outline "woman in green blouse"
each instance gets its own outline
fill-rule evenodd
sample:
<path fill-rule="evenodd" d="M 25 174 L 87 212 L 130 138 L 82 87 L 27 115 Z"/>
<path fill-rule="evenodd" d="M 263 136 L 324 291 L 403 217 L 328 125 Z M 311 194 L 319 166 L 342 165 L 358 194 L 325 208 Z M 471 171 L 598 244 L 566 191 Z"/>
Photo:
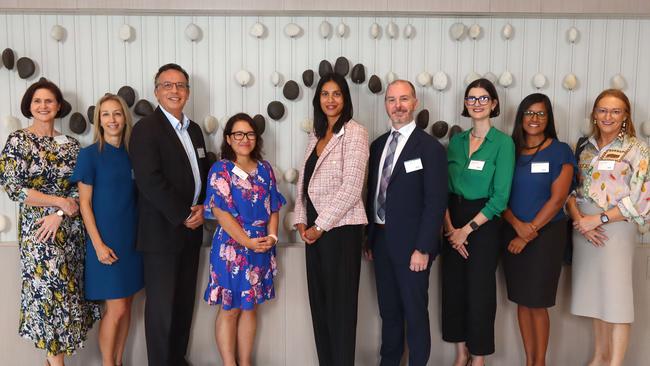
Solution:
<path fill-rule="evenodd" d="M 448 146 L 449 204 L 445 219 L 445 234 L 449 245 L 443 245 L 442 252 L 443 281 L 442 286 L 442 332 L 444 341 L 456 343 L 456 358 L 454 366 L 484 366 L 484 356 L 494 353 L 494 323 L 496 311 L 496 282 L 495 273 L 500 247 L 500 214 L 507 206 L 513 176 L 515 150 L 512 138 L 491 126 L 490 119 L 499 115 L 499 102 L 495 86 L 487 79 L 478 79 L 470 84 L 465 91 L 463 115 L 472 119 L 472 129 L 454 135 Z"/>

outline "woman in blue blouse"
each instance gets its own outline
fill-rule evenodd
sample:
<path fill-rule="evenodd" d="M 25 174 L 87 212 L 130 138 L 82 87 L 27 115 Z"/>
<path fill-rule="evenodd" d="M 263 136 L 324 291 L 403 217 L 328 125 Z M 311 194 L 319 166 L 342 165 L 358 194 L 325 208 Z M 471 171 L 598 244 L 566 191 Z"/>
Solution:
<path fill-rule="evenodd" d="M 526 97 L 519 105 L 512 134 L 516 151 L 516 164 L 508 207 L 503 215 L 508 225 L 504 225 L 504 236 L 507 247 L 504 264 L 509 299 L 518 304 L 518 319 L 526 356 L 526 366 L 544 366 L 549 334 L 549 318 L 547 308 L 554 306 L 564 249 L 567 237 L 567 218 L 562 208 L 567 198 L 576 164 L 571 148 L 557 139 L 551 103 L 546 95 L 536 93 Z"/>
<path fill-rule="evenodd" d="M 216 162 L 210 169 L 204 206 L 206 218 L 217 218 L 219 225 L 213 237 L 210 261 L 209 283 L 205 291 L 204 299 L 211 305 L 222 304 L 216 320 L 216 339 L 218 348 L 225 366 L 250 366 L 256 327 L 256 306 L 275 297 L 273 279 L 276 274 L 275 246 L 278 240 L 279 209 L 287 202 L 277 189 L 275 177 L 270 164 L 262 159 L 262 139 L 252 118 L 246 114 L 240 112 L 229 119 L 224 129 L 221 150 L 222 160 Z"/>
<path fill-rule="evenodd" d="M 122 365 L 122 358 L 129 329 L 131 305 L 135 293 L 143 288 L 143 266 L 141 257 L 135 248 L 137 216 L 136 205 L 136 188 L 132 175 L 131 163 L 126 149 L 131 129 L 131 116 L 125 102 L 118 95 L 106 94 L 97 103 L 94 114 L 95 143 L 81 150 L 77 162 L 71 181 L 78 182 L 80 201 L 80 209 L 87 233 L 86 242 L 85 273 L 85 297 L 90 300 L 106 300 L 106 310 L 100 323 L 99 332 L 99 344 L 102 355 L 102 362 L 104 366 Z"/>

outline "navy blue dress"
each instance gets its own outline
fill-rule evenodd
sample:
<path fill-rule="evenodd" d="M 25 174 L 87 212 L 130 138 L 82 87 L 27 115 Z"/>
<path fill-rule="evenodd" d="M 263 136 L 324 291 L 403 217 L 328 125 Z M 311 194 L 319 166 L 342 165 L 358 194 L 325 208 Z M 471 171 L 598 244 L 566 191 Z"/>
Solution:
<path fill-rule="evenodd" d="M 538 231 L 538 236 L 526 245 L 520 254 L 515 255 L 506 250 L 504 261 L 508 298 L 518 304 L 533 308 L 546 308 L 554 306 L 564 250 L 567 238 L 566 214 L 561 208 L 554 218 Z M 533 155 L 522 155 L 517 159 L 509 202 L 509 207 L 514 215 L 523 222 L 531 222 L 550 198 L 552 185 L 559 176 L 565 164 L 573 165 L 575 172 L 577 168 L 572 150 L 568 145 L 554 139 L 550 145 Z M 516 235 L 515 230 L 507 223 L 504 227 L 504 243 L 506 247 Z"/>
<path fill-rule="evenodd" d="M 136 200 L 136 187 L 128 154 L 124 147 L 117 148 L 109 144 L 105 143 L 100 153 L 97 143 L 80 150 L 75 170 L 70 180 L 74 182 L 81 182 L 93 186 L 92 205 L 97 227 L 103 242 L 114 251 L 119 260 L 111 265 L 106 265 L 99 262 L 90 238 L 86 233 L 85 282 L 85 297 L 90 300 L 114 299 L 128 297 L 143 288 L 143 267 L 141 255 L 135 249 L 137 217 Z"/>

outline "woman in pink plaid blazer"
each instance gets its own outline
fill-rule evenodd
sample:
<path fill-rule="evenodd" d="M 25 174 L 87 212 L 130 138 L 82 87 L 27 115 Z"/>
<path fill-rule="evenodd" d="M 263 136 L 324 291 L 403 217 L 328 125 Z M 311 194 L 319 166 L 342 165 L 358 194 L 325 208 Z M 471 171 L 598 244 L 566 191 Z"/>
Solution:
<path fill-rule="evenodd" d="M 310 134 L 302 170 L 298 179 L 295 212 L 295 225 L 306 245 L 306 261 L 308 288 L 315 340 L 320 365 L 354 365 L 356 332 L 358 291 L 361 255 L 362 228 L 367 222 L 362 195 L 369 153 L 367 129 L 352 119 L 353 111 L 349 89 L 344 77 L 333 73 L 323 76 L 319 81 L 313 101 L 314 113 L 314 132 Z"/>

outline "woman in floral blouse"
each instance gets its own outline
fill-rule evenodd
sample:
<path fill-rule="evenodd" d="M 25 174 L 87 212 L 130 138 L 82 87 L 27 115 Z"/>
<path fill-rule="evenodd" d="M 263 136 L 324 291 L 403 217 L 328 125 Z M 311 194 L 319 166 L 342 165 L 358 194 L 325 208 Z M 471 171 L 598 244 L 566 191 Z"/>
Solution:
<path fill-rule="evenodd" d="M 71 355 L 82 345 L 88 331 L 95 320 L 99 319 L 99 307 L 84 300 L 83 285 L 85 247 L 83 228 L 78 208 L 76 186 L 68 181 L 74 169 L 80 146 L 78 141 L 59 132 L 54 129 L 54 119 L 60 117 L 63 100 L 62 93 L 56 85 L 44 79 L 31 85 L 24 94 L 21 104 L 23 116 L 34 119 L 28 128 L 16 131 L 9 135 L 0 159 L 0 182 L 11 199 L 20 203 L 19 234 L 22 285 L 20 314 L 19 335 L 33 341 L 36 347 L 47 351 L 46 365 L 64 366 L 64 355 Z"/>
<path fill-rule="evenodd" d="M 596 99 L 591 116 L 593 121 L 592 134 L 584 144 L 579 160 L 579 179 L 575 194 L 569 198 L 567 206 L 574 223 L 573 241 L 574 242 L 571 313 L 593 318 L 594 340 L 594 353 L 590 365 L 622 365 L 634 316 L 632 272 L 633 257 L 636 240 L 637 225 L 643 224 L 650 210 L 647 169 L 650 156 L 647 145 L 635 137 L 635 131 L 631 116 L 630 102 L 625 94 L 619 90 L 610 89 L 602 92 Z"/>
<path fill-rule="evenodd" d="M 203 298 L 211 305 L 222 304 L 216 320 L 216 338 L 218 348 L 225 366 L 250 366 L 256 327 L 256 306 L 275 296 L 273 280 L 276 274 L 275 246 L 278 240 L 279 209 L 287 202 L 277 189 L 275 178 L 270 164 L 262 159 L 262 138 L 250 116 L 241 112 L 230 118 L 224 129 L 221 151 L 222 159 L 214 164 L 209 172 L 205 204 L 206 218 L 216 218 L 219 224 L 213 238 L 210 260 L 209 283 Z"/>

